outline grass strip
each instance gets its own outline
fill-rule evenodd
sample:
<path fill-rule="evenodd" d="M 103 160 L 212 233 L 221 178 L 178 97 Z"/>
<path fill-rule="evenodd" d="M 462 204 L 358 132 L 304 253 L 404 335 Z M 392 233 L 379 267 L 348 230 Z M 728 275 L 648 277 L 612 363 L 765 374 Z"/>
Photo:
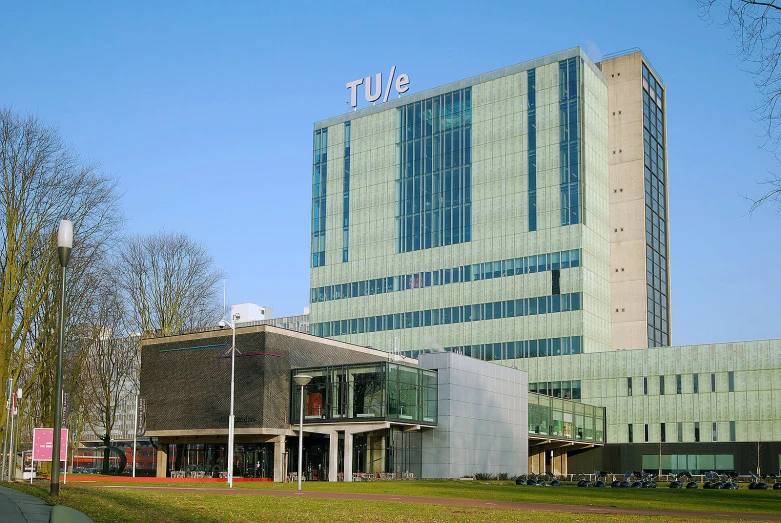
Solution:
<path fill-rule="evenodd" d="M 153 523 L 184 521 L 201 523 L 251 521 L 330 523 L 337 521 L 351 521 L 374 522 L 403 521 L 407 523 L 438 522 L 473 523 L 488 521 L 500 523 L 509 522 L 538 522 L 552 519 L 550 512 L 460 507 L 406 503 L 258 496 L 230 496 L 202 493 L 196 488 L 189 491 L 144 491 L 129 489 L 97 489 L 82 485 L 71 485 L 61 488 L 61 495 L 56 499 L 49 496 L 47 487 L 37 485 L 15 484 L 15 488 L 48 501 L 66 505 L 85 513 L 98 523 L 108 522 Z M 557 522 L 624 522 L 631 523 L 652 520 L 663 522 L 681 520 L 677 518 L 557 512 L 554 517 Z M 695 518 L 686 521 L 707 521 Z"/>

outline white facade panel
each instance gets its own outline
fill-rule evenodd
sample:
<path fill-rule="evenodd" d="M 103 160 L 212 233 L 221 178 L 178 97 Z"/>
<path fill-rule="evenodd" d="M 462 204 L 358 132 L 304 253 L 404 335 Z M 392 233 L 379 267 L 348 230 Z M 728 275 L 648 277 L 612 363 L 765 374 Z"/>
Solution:
<path fill-rule="evenodd" d="M 438 423 L 437 428 L 423 433 L 423 478 L 447 478 L 472 477 L 475 473 L 518 475 L 526 473 L 528 469 L 528 380 L 526 373 L 452 353 L 441 352 L 421 355 L 419 362 L 420 368 L 437 370 L 439 402 Z"/>

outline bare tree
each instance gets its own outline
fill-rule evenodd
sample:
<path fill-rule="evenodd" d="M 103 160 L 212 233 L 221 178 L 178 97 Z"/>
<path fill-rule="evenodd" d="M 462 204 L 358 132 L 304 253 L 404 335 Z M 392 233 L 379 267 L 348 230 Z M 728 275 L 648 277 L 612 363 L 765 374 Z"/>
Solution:
<path fill-rule="evenodd" d="M 215 268 L 213 260 L 205 247 L 184 234 L 160 232 L 156 234 L 136 237 L 122 248 L 115 270 L 119 286 L 126 295 L 132 307 L 138 331 L 144 336 L 166 336 L 185 330 L 214 324 L 221 315 L 219 300 L 219 283 L 224 277 L 223 272 Z"/>
<path fill-rule="evenodd" d="M 698 10 L 702 19 L 711 23 L 715 22 L 720 24 L 731 32 L 736 44 L 737 57 L 743 65 L 743 69 L 751 74 L 760 97 L 760 102 L 754 109 L 759 118 L 765 123 L 765 147 L 777 154 L 781 140 L 781 69 L 778 64 L 781 57 L 781 3 L 776 0 L 697 0 Z M 766 202 L 775 206 L 778 213 L 781 213 L 781 178 L 779 174 L 770 172 L 758 183 L 764 186 L 765 194 L 758 198 L 747 198 L 752 202 L 751 213 Z"/>
<path fill-rule="evenodd" d="M 89 295 L 88 270 L 92 260 L 106 252 L 122 222 L 115 180 L 98 173 L 94 164 L 85 164 L 63 142 L 57 130 L 42 123 L 35 117 L 20 117 L 8 109 L 0 109 L 0 384 L 10 377 L 15 384 L 23 387 L 26 397 L 35 402 L 36 409 L 24 409 L 28 418 L 21 421 L 50 424 L 53 417 L 52 409 L 55 357 L 58 334 L 56 311 L 59 300 L 59 265 L 56 247 L 56 229 L 60 219 L 67 218 L 74 222 L 74 250 L 69 269 L 68 299 L 70 306 L 66 330 L 79 323 L 79 305 Z M 0 426 L 4 424 L 6 412 L 0 411 Z"/>
<path fill-rule="evenodd" d="M 755 469 L 758 476 L 761 476 L 762 464 L 762 460 L 764 453 L 764 445 L 761 440 L 756 441 L 756 446 L 753 450 L 752 455 L 753 461 L 756 467 Z"/>
<path fill-rule="evenodd" d="M 122 298 L 108 275 L 101 283 L 98 291 L 99 299 L 94 302 L 91 312 L 92 323 L 83 326 L 84 337 L 79 341 L 86 346 L 83 377 L 84 394 L 82 398 L 83 414 L 93 433 L 100 436 L 104 446 L 103 473 L 109 473 L 109 459 L 112 432 L 116 425 L 122 400 L 133 393 L 132 384 L 136 355 L 139 350 L 139 337 L 127 334 L 127 326 L 129 317 Z"/>

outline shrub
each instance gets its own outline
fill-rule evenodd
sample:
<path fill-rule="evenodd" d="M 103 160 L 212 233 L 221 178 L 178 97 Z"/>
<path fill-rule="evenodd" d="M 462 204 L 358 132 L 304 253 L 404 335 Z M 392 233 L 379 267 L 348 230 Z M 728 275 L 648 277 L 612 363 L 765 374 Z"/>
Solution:
<path fill-rule="evenodd" d="M 479 481 L 488 480 L 495 480 L 496 478 L 497 477 L 489 473 L 475 473 L 474 476 L 475 480 L 481 480 Z"/>

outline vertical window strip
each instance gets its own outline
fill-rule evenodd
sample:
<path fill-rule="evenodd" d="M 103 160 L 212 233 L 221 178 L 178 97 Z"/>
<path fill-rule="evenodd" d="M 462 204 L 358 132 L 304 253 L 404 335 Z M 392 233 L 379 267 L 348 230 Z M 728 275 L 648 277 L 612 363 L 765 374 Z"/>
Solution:
<path fill-rule="evenodd" d="M 536 177 L 536 73 L 534 68 L 527 72 L 527 81 L 528 87 L 527 91 L 528 103 L 528 135 L 528 227 L 529 231 L 537 231 L 537 225 L 536 188 L 537 190 Z"/>
<path fill-rule="evenodd" d="M 668 317 L 669 306 L 667 264 L 665 161 L 663 98 L 664 94 L 661 85 L 643 63 L 643 92 L 644 168 L 645 195 L 647 268 L 648 334 L 648 347 L 665 346 L 670 344 Z"/>
<path fill-rule="evenodd" d="M 343 262 L 349 261 L 349 210 L 350 188 L 350 148 L 351 126 L 351 122 L 346 122 L 344 128 L 344 172 L 343 195 Z"/>
<path fill-rule="evenodd" d="M 397 180 L 397 197 L 396 218 L 397 252 L 408 252 L 471 241 L 471 87 L 399 107 L 400 124 L 399 173 Z"/>
<path fill-rule="evenodd" d="M 559 62 L 560 122 L 560 222 L 562 226 L 580 223 L 580 209 L 579 200 L 580 196 L 579 173 L 580 156 L 579 141 L 579 59 L 574 57 Z"/>
<path fill-rule="evenodd" d="M 327 159 L 328 129 L 315 130 L 314 137 L 314 163 L 313 167 L 312 238 L 311 246 L 312 258 L 312 267 L 320 267 L 325 265 L 325 227 L 326 205 Z"/>

